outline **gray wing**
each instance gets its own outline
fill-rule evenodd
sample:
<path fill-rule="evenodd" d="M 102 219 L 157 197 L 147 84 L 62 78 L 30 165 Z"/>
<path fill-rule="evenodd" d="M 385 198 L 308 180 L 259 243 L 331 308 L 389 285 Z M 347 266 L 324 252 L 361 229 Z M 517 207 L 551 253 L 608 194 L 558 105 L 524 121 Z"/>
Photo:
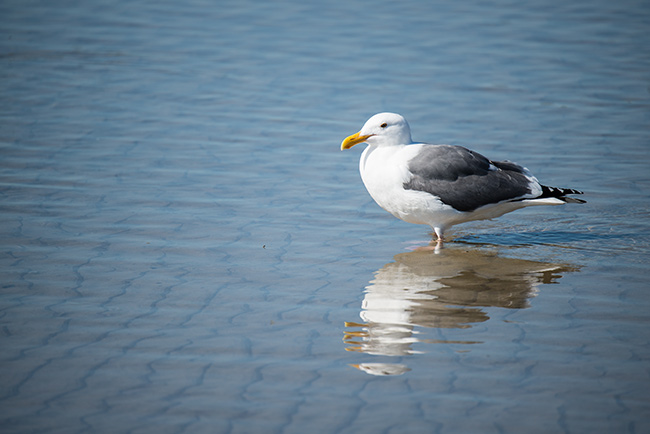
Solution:
<path fill-rule="evenodd" d="M 499 162 L 491 161 L 482 155 L 460 146 L 442 145 L 428 145 L 409 162 L 408 167 L 413 177 L 403 184 L 405 189 L 423 191 L 438 197 L 444 203 L 459 211 L 471 211 L 488 204 L 511 200 L 520 200 L 525 196 L 531 194 L 531 179 L 525 176 L 525 169 L 515 163 L 507 161 Z"/>

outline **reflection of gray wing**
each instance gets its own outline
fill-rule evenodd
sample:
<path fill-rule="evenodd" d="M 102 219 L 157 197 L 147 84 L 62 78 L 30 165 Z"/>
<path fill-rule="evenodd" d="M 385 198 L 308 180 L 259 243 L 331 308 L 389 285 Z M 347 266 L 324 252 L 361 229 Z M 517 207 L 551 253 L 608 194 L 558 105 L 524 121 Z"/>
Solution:
<path fill-rule="evenodd" d="M 472 211 L 484 205 L 510 200 L 517 200 L 530 194 L 531 179 L 524 175 L 526 169 L 510 161 L 494 162 L 479 154 L 460 146 L 442 145 L 427 145 L 414 158 L 409 161 L 409 170 L 413 176 L 404 185 L 404 189 L 423 191 L 439 197 L 441 201 L 459 211 Z"/>

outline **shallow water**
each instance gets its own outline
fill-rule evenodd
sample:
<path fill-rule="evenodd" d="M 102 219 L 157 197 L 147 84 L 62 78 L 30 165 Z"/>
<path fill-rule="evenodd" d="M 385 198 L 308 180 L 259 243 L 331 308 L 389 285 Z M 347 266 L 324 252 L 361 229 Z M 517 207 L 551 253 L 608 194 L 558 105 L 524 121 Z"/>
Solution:
<path fill-rule="evenodd" d="M 0 7 L 0 226 L 2 285 L 0 300 L 0 423 L 4 432 L 199 432 L 222 433 L 334 433 L 648 432 L 650 428 L 649 322 L 650 204 L 650 104 L 649 7 L 641 2 L 539 3 L 499 2 L 337 2 L 324 4 L 293 2 L 63 2 L 28 1 L 4 1 Z M 397 221 L 372 203 L 357 173 L 359 150 L 338 151 L 342 138 L 357 131 L 370 115 L 390 109 L 408 118 L 416 140 L 466 145 L 494 159 L 511 159 L 527 166 L 544 183 L 583 190 L 588 204 L 522 210 L 493 221 L 460 225 L 439 253 L 415 251 L 430 241 L 429 229 Z"/>

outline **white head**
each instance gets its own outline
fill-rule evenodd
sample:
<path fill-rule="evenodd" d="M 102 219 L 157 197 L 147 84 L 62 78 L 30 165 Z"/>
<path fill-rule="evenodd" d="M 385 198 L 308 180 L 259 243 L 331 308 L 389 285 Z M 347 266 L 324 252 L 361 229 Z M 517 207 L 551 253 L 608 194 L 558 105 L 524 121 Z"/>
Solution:
<path fill-rule="evenodd" d="M 380 113 L 373 116 L 367 121 L 359 132 L 346 138 L 341 145 L 341 150 L 348 149 L 357 144 L 365 142 L 370 145 L 383 146 L 388 146 L 403 145 L 412 143 L 411 137 L 410 128 L 407 122 L 401 115 L 393 113 Z"/>

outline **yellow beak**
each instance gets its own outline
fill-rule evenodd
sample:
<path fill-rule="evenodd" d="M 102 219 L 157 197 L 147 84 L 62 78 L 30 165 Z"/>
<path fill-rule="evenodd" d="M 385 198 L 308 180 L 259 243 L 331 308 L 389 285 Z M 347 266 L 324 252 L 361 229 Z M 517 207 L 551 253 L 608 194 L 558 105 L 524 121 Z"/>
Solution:
<path fill-rule="evenodd" d="M 372 136 L 372 134 L 370 135 L 360 135 L 360 133 L 356 133 L 344 139 L 341 145 L 341 150 L 345 150 L 350 148 L 357 144 L 365 142 L 368 138 Z"/>

